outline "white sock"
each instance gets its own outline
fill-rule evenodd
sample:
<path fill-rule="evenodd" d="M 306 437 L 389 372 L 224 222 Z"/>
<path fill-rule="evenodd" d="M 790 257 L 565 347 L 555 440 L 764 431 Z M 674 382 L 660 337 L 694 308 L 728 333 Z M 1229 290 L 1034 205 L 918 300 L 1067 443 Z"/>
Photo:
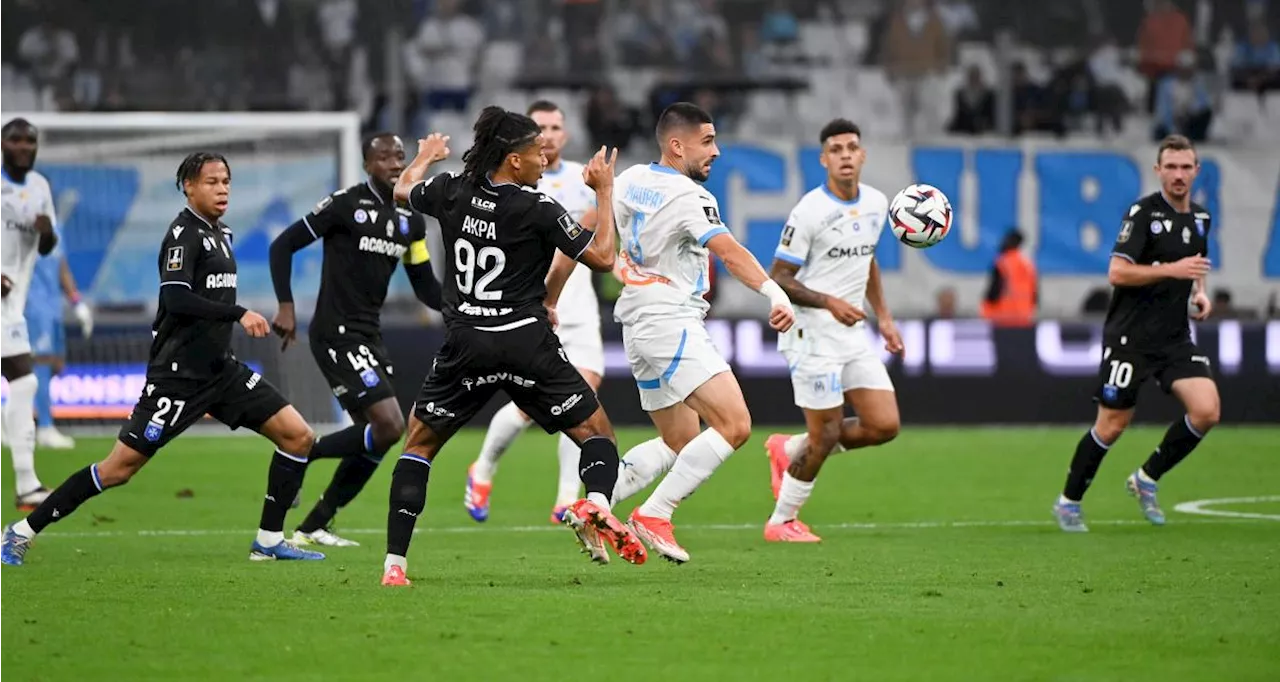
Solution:
<path fill-rule="evenodd" d="M 268 531 L 259 529 L 257 533 L 257 543 L 263 547 L 273 547 L 283 542 L 284 536 L 282 531 Z"/>
<path fill-rule="evenodd" d="M 614 502 L 620 502 L 638 493 L 663 474 L 670 470 L 676 460 L 677 454 L 660 438 L 655 438 L 636 446 L 627 452 L 620 464 L 619 476 L 613 494 Z"/>
<path fill-rule="evenodd" d="M 1157 482 L 1148 475 L 1140 466 L 1137 471 L 1137 476 L 1141 482 L 1149 484 L 1156 484 Z"/>
<path fill-rule="evenodd" d="M 691 441 L 680 453 L 670 471 L 646 502 L 638 510 L 639 515 L 666 519 L 670 519 L 676 506 L 695 491 L 734 452 L 734 448 L 714 429 L 707 429 Z"/>
<path fill-rule="evenodd" d="M 407 570 L 407 559 L 403 556 L 391 554 L 387 554 L 384 561 L 384 573 L 394 566 L 401 567 L 402 571 Z"/>
<path fill-rule="evenodd" d="M 3 416 L 15 474 L 16 492 L 20 495 L 32 492 L 42 486 L 36 474 L 34 462 L 36 422 L 34 416 L 34 405 L 39 379 L 33 374 L 29 374 L 9 382 L 10 392 L 8 402 L 3 411 Z"/>
<path fill-rule="evenodd" d="M 1079 504 L 1079 500 L 1072 500 L 1068 498 L 1064 495 L 1060 495 L 1059 504 Z"/>
<path fill-rule="evenodd" d="M 788 458 L 793 461 L 802 453 L 806 451 L 808 447 L 809 441 L 807 434 L 798 434 L 790 437 L 786 442 L 784 446 L 784 450 Z M 845 452 L 845 447 L 838 442 L 832 448 L 831 453 Z"/>
<path fill-rule="evenodd" d="M 814 485 L 814 481 L 802 481 L 793 477 L 789 473 L 784 472 L 775 509 L 769 520 L 769 524 L 778 524 L 793 520 L 797 518 L 799 510 L 811 495 Z"/>
<path fill-rule="evenodd" d="M 603 493 L 595 492 L 587 494 L 587 499 L 603 509 L 611 512 L 611 505 L 609 500 Z"/>
<path fill-rule="evenodd" d="M 31 538 L 35 537 L 36 533 L 30 525 L 28 521 L 25 518 L 13 524 L 12 529 L 17 534 L 27 538 Z"/>
<path fill-rule="evenodd" d="M 555 503 L 557 507 L 570 505 L 578 499 L 581 486 L 579 470 L 580 448 L 568 436 L 561 434 L 559 438 L 557 451 L 559 462 L 559 473 L 557 494 Z"/>
<path fill-rule="evenodd" d="M 491 421 L 480 452 L 472 471 L 473 477 L 481 482 L 491 482 L 497 470 L 498 462 L 508 448 L 531 423 L 523 418 L 519 409 L 513 402 L 509 402 L 496 412 Z"/>

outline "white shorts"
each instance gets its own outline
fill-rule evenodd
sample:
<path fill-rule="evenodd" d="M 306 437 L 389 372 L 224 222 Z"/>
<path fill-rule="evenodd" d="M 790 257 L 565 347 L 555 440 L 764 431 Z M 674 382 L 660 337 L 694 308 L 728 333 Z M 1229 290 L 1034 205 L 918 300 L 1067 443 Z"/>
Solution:
<path fill-rule="evenodd" d="M 716 348 L 700 320 L 663 318 L 651 321 L 643 320 L 633 325 L 624 325 L 623 341 L 632 372 L 638 386 L 642 408 L 647 412 L 663 409 L 684 401 L 690 394 L 713 377 L 731 369 Z"/>
<path fill-rule="evenodd" d="M 577 368 L 588 370 L 602 377 L 604 376 L 605 364 L 603 344 L 599 326 L 559 326 L 556 333 L 570 363 Z"/>
<path fill-rule="evenodd" d="M 783 351 L 791 374 L 795 404 L 802 409 L 820 410 L 841 407 L 844 403 L 844 392 L 856 389 L 872 389 L 893 391 L 894 387 L 885 367 L 875 352 L 868 347 L 853 354 L 841 357 L 817 356 L 796 351 Z"/>
<path fill-rule="evenodd" d="M 5 319 L 0 330 L 0 357 L 7 358 L 31 353 L 31 347 L 29 341 L 27 324 L 25 320 L 20 320 L 12 323 Z"/>

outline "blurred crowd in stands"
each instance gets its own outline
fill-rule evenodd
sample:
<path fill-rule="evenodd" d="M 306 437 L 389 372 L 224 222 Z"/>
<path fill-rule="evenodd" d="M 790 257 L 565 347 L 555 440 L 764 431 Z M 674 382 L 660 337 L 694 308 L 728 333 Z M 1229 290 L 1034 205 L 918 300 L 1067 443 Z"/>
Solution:
<path fill-rule="evenodd" d="M 746 96 L 762 90 L 799 91 L 841 86 L 841 73 L 881 73 L 904 121 L 903 136 L 949 132 L 961 134 L 1114 134 L 1136 119 L 1152 138 L 1174 131 L 1205 140 L 1225 92 L 1255 93 L 1261 108 L 1268 92 L 1280 89 L 1280 45 L 1270 30 L 1280 20 L 1280 2 L 1273 0 L 1064 0 L 1022 3 L 999 0 L 252 0 L 189 4 L 160 0 L 11 0 L 2 26 L 3 89 L 7 109 L 116 110 L 357 110 L 374 126 L 386 121 L 389 103 L 399 102 L 406 124 L 424 127 L 436 111 L 472 111 L 476 93 L 555 86 L 580 92 L 591 142 L 625 146 L 667 102 L 683 97 L 700 101 L 730 123 L 752 114 Z M 622 73 L 647 72 L 645 92 L 637 93 Z"/>

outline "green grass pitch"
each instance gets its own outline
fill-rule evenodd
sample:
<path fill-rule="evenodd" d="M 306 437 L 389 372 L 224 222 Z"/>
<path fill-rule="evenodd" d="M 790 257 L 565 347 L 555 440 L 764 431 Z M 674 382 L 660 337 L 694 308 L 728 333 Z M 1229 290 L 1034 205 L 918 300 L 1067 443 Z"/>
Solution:
<path fill-rule="evenodd" d="M 364 543 L 312 564 L 252 563 L 246 559 L 260 508 L 270 445 L 258 438 L 180 438 L 130 484 L 92 501 L 37 540 L 23 568 L 3 567 L 3 672 L 5 680 L 563 680 L 1162 680 L 1278 680 L 1280 672 L 1280 429 L 1223 427 L 1163 482 L 1164 529 L 1147 526 L 1121 484 L 1159 440 L 1162 429 L 1133 429 L 1110 453 L 1085 504 L 1090 535 L 1060 534 L 1049 516 L 1080 429 L 908 429 L 889 445 L 830 459 L 803 517 L 825 540 L 819 547 L 765 544 L 760 527 L 772 508 L 763 429 L 677 512 L 677 536 L 692 554 L 692 563 L 594 566 L 578 553 L 570 533 L 546 523 L 555 486 L 555 439 L 530 431 L 509 452 L 497 477 L 489 523 L 474 524 L 460 505 L 466 467 L 480 444 L 479 431 L 462 432 L 436 462 L 426 511 L 410 555 L 408 590 L 380 587 L 387 491 L 394 453 L 364 494 L 338 517 L 338 531 Z M 109 439 L 84 439 L 73 453 L 39 452 L 41 477 L 50 485 L 105 453 Z M 1263 496 L 1262 502 L 1206 506 L 1255 517 L 1195 515 L 1173 511 L 1180 501 Z M 289 531 L 326 484 L 334 465 L 326 461 L 310 469 L 302 509 L 290 514 Z M 623 449 L 651 436 L 650 430 L 630 429 L 619 434 Z M 643 496 L 619 505 L 626 514 Z"/>

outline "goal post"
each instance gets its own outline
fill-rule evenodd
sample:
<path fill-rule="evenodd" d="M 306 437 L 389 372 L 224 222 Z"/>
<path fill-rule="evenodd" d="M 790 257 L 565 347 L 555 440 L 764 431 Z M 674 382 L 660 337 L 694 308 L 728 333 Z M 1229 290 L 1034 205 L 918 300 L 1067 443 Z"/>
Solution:
<path fill-rule="evenodd" d="M 131 408 L 143 379 L 158 288 L 156 259 L 163 231 L 185 203 L 175 184 L 175 172 L 185 155 L 195 151 L 217 152 L 227 157 L 233 175 L 230 205 L 224 220 L 233 229 L 238 269 L 238 298 L 241 304 L 269 316 L 276 310 L 268 263 L 269 244 L 279 232 L 312 209 L 320 199 L 337 189 L 361 182 L 360 117 L 354 113 L 192 113 L 170 112 L 102 113 L 4 112 L 3 121 L 24 117 L 40 130 L 40 145 L 35 168 L 49 179 L 53 191 L 61 248 L 82 292 L 99 311 L 99 326 L 92 339 L 84 340 L 74 326 L 67 328 L 67 370 L 51 384 L 55 418 L 108 426 Z M 275 383 L 314 424 L 336 421 L 330 394 L 304 345 L 280 355 L 278 341 L 249 339 L 237 333 L 235 352 Z M 310 310 L 319 286 L 322 250 L 315 247 L 295 254 L 293 279 L 300 312 Z"/>

